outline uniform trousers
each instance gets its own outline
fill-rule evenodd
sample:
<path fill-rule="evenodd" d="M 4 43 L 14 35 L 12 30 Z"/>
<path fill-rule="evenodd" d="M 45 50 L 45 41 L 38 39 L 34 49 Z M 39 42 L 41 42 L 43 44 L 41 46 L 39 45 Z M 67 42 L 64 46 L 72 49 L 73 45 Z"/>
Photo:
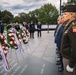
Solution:
<path fill-rule="evenodd" d="M 76 75 L 76 63 L 75 65 L 73 75 Z"/>
<path fill-rule="evenodd" d="M 68 64 L 69 66 L 69 60 L 63 57 L 63 61 L 64 69 L 64 75 L 73 75 L 73 72 L 67 72 L 66 67 Z"/>

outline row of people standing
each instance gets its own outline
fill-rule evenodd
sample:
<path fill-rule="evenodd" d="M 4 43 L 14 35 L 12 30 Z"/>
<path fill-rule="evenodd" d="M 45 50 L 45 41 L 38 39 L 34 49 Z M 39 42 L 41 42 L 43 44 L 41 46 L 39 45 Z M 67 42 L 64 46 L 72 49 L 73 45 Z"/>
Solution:
<path fill-rule="evenodd" d="M 32 20 L 29 26 L 30 38 L 34 38 L 34 34 L 36 27 L 35 29 L 35 25 L 33 21 Z M 37 27 L 37 36 L 40 37 L 41 37 L 41 31 L 42 27 L 41 22 L 38 22 Z"/>
<path fill-rule="evenodd" d="M 55 42 L 58 48 L 58 50 L 60 58 L 60 64 L 62 65 L 61 69 L 62 67 L 64 71 L 63 70 L 64 75 L 76 75 L 76 5 L 68 5 L 64 7 L 63 12 L 64 10 L 62 17 L 61 15 L 58 19 L 58 22 L 59 26 L 58 24 L 57 29 L 55 35 Z"/>
<path fill-rule="evenodd" d="M 24 27 L 30 32 L 30 38 L 34 38 L 34 33 L 36 29 L 35 26 L 34 22 L 32 20 L 31 22 L 27 24 L 28 23 L 24 21 L 22 25 Z M 37 27 L 37 36 L 40 37 L 41 37 L 41 31 L 42 27 L 41 22 L 38 22 Z M 7 29 L 11 27 L 10 25 L 12 25 L 12 27 L 14 27 L 18 32 L 20 29 L 20 25 L 18 23 L 17 21 L 14 26 L 11 22 L 10 24 L 7 28 Z"/>
<path fill-rule="evenodd" d="M 60 66 L 61 67 L 58 67 L 59 72 L 63 72 L 64 69 L 63 64 L 63 58 L 60 51 L 61 42 L 62 36 L 62 32 L 64 28 L 62 16 L 59 16 L 58 19 L 58 24 L 56 28 L 54 36 L 55 36 L 55 42 L 57 47 L 56 52 L 58 57 L 56 58 L 61 58 L 55 62 L 58 62 L 56 64 Z"/>

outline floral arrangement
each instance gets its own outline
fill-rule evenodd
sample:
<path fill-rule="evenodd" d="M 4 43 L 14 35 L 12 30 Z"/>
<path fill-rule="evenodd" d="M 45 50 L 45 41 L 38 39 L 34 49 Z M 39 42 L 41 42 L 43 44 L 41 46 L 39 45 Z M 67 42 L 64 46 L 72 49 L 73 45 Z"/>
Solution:
<path fill-rule="evenodd" d="M 22 42 L 21 38 L 20 33 L 13 28 L 10 28 L 7 33 L 7 39 L 9 44 L 11 48 L 16 49 L 18 49 L 17 39 L 16 41 L 15 36 L 14 34 L 16 34 L 17 37 L 19 42 L 22 44 Z"/>
<path fill-rule="evenodd" d="M 16 31 L 16 34 L 18 39 L 21 44 L 22 44 L 22 38 L 21 40 L 20 32 Z"/>
<path fill-rule="evenodd" d="M 8 45 L 6 37 L 5 38 L 4 34 L 0 34 L 0 42 L 2 46 L 2 48 L 4 52 L 5 55 L 7 55 L 9 47 L 9 45 Z"/>
<path fill-rule="evenodd" d="M 30 34 L 28 30 L 26 30 L 26 34 L 29 41 L 30 38 Z"/>
<path fill-rule="evenodd" d="M 15 40 L 14 33 L 17 31 L 13 31 L 11 27 L 7 32 L 7 40 L 10 47 L 11 48 L 17 49 L 18 48 L 17 44 Z"/>
<path fill-rule="evenodd" d="M 0 34 L 0 44 L 3 46 L 1 46 L 6 57 L 8 52 L 9 46 L 10 45 L 8 45 L 6 37 L 5 38 L 4 34 Z M 0 60 L 1 58 L 1 53 L 0 55 Z"/>
<path fill-rule="evenodd" d="M 24 45 L 26 42 L 26 31 L 25 33 L 26 29 L 27 28 L 23 27 L 20 29 L 20 34 L 23 40 Z"/>

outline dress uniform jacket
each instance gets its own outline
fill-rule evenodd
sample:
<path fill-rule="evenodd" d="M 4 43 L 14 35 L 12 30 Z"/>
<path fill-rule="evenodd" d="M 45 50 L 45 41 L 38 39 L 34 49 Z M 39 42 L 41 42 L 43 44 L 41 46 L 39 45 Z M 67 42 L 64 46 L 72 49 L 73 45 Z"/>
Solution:
<path fill-rule="evenodd" d="M 66 26 L 65 25 L 64 29 L 62 37 L 61 48 L 61 52 L 63 57 L 70 60 L 70 64 L 69 62 L 70 66 L 70 67 L 74 67 L 74 66 L 76 62 L 76 20 L 75 20 L 71 22 Z"/>

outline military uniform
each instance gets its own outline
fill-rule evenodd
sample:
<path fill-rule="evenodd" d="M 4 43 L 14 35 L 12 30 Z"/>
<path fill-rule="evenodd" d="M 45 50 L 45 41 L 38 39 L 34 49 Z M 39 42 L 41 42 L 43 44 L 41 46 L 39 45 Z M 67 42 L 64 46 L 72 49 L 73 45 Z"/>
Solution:
<path fill-rule="evenodd" d="M 76 61 L 76 20 L 74 20 L 69 23 L 65 25 L 63 32 L 61 46 L 61 53 L 63 57 L 64 71 L 64 75 L 73 75 L 73 72 L 68 72 L 66 69 L 67 65 L 71 66 L 69 67 L 71 68 L 75 67 Z M 76 12 L 76 5 L 69 5 L 65 7 L 64 12 Z M 75 71 L 76 71 L 76 70 L 75 69 Z M 75 75 L 76 75 L 76 74 L 75 73 Z"/>
<path fill-rule="evenodd" d="M 76 33 L 74 29 L 72 29 L 76 26 L 75 22 L 76 24 L 76 20 L 73 21 L 64 27 L 62 39 L 61 47 L 61 51 L 62 55 L 64 58 L 63 57 L 64 69 L 64 75 L 73 75 L 73 73 L 70 73 L 66 71 L 66 67 L 69 63 L 70 67 L 72 67 L 72 69 L 75 65 L 76 61 L 75 62 L 76 56 L 76 49 L 75 51 L 76 47 Z"/>

